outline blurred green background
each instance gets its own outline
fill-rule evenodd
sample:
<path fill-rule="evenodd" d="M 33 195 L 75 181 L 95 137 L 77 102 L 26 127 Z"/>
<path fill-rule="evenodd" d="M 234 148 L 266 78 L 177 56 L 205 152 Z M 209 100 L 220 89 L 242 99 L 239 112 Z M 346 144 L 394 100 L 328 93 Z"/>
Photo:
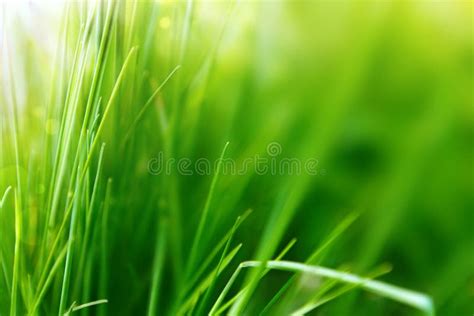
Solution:
<path fill-rule="evenodd" d="M 212 176 L 152 176 L 147 170 L 148 161 L 162 152 L 171 157 L 218 159 L 226 141 L 231 142 L 226 156 L 239 161 L 258 154 L 265 156 L 268 144 L 278 142 L 282 149 L 280 158 L 318 159 L 318 175 L 224 175 L 218 184 L 205 240 L 209 249 L 248 207 L 254 211 L 238 231 L 234 239 L 245 243 L 236 261 L 257 257 L 270 233 L 281 249 L 293 236 L 299 240 L 287 257 L 301 262 L 351 210 L 362 215 L 325 256 L 322 265 L 365 274 L 378 264 L 389 263 L 394 267 L 382 280 L 432 295 L 439 315 L 470 315 L 474 310 L 473 29 L 472 1 L 243 1 L 237 2 L 204 1 L 194 3 L 186 45 L 178 45 L 186 27 L 186 2 L 140 2 L 129 39 L 130 16 L 124 8 L 114 41 L 115 48 L 104 83 L 114 82 L 130 45 L 141 45 L 131 82 L 126 83 L 104 129 L 106 146 L 103 178 L 114 178 L 109 228 L 110 255 L 109 310 L 112 315 L 139 314 L 146 310 L 158 210 L 167 214 L 172 207 L 180 210 L 181 222 L 167 221 L 168 231 L 178 236 L 180 247 L 171 246 L 166 261 L 163 302 L 171 301 L 176 281 L 177 256 L 186 261 Z M 51 83 L 50 67 L 57 61 L 41 43 L 46 36 L 30 37 L 27 24 L 44 23 L 12 17 L 19 26 L 9 30 L 17 36 L 12 45 L 17 55 L 17 89 L 22 92 L 19 120 L 23 167 L 40 155 L 46 119 L 42 112 Z M 354 291 L 315 310 L 313 315 L 416 315 L 416 311 L 365 292 Z M 263 281 L 250 302 L 250 315 L 262 308 L 288 277 L 282 273 L 271 273 L 274 277 Z M 181 67 L 137 126 L 130 140 L 124 141 L 126 132 L 151 94 L 178 63 Z M 0 192 L 8 184 L 13 151 L 5 141 Z M 279 233 L 268 228 L 278 210 L 287 215 Z M 156 31 L 146 38 L 148 23 L 153 23 Z M 40 5 L 21 10 L 48 10 Z M 173 137 L 162 131 L 169 124 Z M 77 37 L 69 36 L 71 51 Z M 230 269 L 218 284 L 224 285 Z M 61 24 L 49 21 L 55 30 Z"/>

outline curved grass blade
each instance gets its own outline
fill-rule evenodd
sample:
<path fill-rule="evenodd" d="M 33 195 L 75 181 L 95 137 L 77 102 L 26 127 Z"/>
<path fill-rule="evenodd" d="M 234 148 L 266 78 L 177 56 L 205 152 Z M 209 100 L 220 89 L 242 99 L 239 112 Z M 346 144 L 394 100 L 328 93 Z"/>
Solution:
<path fill-rule="evenodd" d="M 11 186 L 8 186 L 3 195 L 2 199 L 0 201 L 0 209 L 2 209 L 6 199 L 8 195 L 12 188 Z"/>
<path fill-rule="evenodd" d="M 268 269 L 305 273 L 333 279 L 345 283 L 359 286 L 364 289 L 375 294 L 391 299 L 398 302 L 415 308 L 421 311 L 428 316 L 434 316 L 434 306 L 431 298 L 424 294 L 382 282 L 361 277 L 356 275 L 319 266 L 315 266 L 291 261 L 269 261 L 265 263 L 258 261 L 248 261 L 242 263 L 239 267 L 243 268 L 252 267 L 257 268 L 263 266 Z"/>

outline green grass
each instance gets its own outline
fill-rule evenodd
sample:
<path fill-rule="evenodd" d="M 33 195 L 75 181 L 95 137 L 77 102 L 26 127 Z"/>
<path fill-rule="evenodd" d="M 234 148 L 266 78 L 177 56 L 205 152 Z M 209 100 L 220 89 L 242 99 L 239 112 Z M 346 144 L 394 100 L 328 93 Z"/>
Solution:
<path fill-rule="evenodd" d="M 0 315 L 304 315 L 459 315 L 473 312 L 473 187 L 472 4 L 467 2 L 291 1 L 185 1 L 66 1 L 59 11 L 41 4 L 25 5 L 3 4 L 1 18 L 0 159 Z M 273 162 L 316 159 L 316 173 L 259 172 L 257 161 L 245 162 L 256 155 Z M 205 174 L 177 172 L 180 157 L 193 162 L 203 158 L 215 163 Z M 169 172 L 152 173 L 151 162 L 161 154 L 166 161 L 174 161 Z M 242 174 L 229 172 L 229 160 L 249 168 Z M 277 143 L 281 151 L 275 155 L 267 146 Z"/>

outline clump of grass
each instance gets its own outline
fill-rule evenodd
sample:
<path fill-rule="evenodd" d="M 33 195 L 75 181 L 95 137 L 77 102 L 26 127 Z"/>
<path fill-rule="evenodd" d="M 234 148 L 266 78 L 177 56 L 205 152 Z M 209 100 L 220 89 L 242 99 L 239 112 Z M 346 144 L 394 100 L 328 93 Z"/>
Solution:
<path fill-rule="evenodd" d="M 190 0 L 183 2 L 111 1 L 66 2 L 61 22 L 55 25 L 58 32 L 54 56 L 42 64 L 43 49 L 27 31 L 18 30 L 8 35 L 5 30 L 15 22 L 12 17 L 3 17 L 2 62 L 4 81 L 0 93 L 0 193 L 0 314 L 19 315 L 123 314 L 178 315 L 306 314 L 338 299 L 341 295 L 361 289 L 416 309 L 430 316 L 435 314 L 430 296 L 374 279 L 390 271 L 385 267 L 366 273 L 377 262 L 380 249 L 403 215 L 400 204 L 407 200 L 414 167 L 421 165 L 422 146 L 395 143 L 409 154 L 387 176 L 390 188 L 374 205 L 387 208 L 387 219 L 376 216 L 359 254 L 351 247 L 337 248 L 336 241 L 343 238 L 358 216 L 351 212 L 331 231 L 328 218 L 341 218 L 340 214 L 321 213 L 321 225 L 315 229 L 312 210 L 326 207 L 311 198 L 322 180 L 308 175 L 257 176 L 253 171 L 240 176 L 223 174 L 223 161 L 228 157 L 241 161 L 251 154 L 264 152 L 268 140 L 283 138 L 284 148 L 299 157 L 316 157 L 326 162 L 337 145 L 340 130 L 351 111 L 351 104 L 364 82 L 370 58 L 380 43 L 378 31 L 386 10 L 361 20 L 356 13 L 356 32 L 367 31 L 362 44 L 343 52 L 342 62 L 334 71 L 340 80 L 323 91 L 318 109 L 309 108 L 301 99 L 313 99 L 313 88 L 289 83 L 278 76 L 279 67 L 265 60 L 271 45 L 265 41 L 268 24 L 262 23 L 257 33 L 244 15 L 266 10 L 265 4 L 218 3 L 209 11 L 209 3 Z M 153 176 L 146 170 L 147 160 L 160 151 L 167 157 L 220 157 L 211 177 L 187 177 L 175 171 Z M 440 135 L 451 121 L 445 118 L 446 108 L 435 107 L 413 131 L 428 152 L 437 125 Z M 380 178 L 376 177 L 350 201 L 363 205 L 379 185 Z M 345 257 L 340 253 L 354 255 L 358 260 L 349 270 L 327 268 Z M 268 21 L 285 17 L 285 4 L 277 4 L 268 11 Z M 232 46 L 225 34 L 250 38 L 245 49 Z M 206 17 L 203 12 L 217 12 L 224 18 Z M 309 223 L 297 224 L 298 214 L 303 214 Z M 345 192 L 344 181 L 332 180 Z M 293 273 L 282 278 L 274 270 Z M 304 279 L 311 281 L 311 289 L 303 287 Z M 389 311 L 392 305 L 383 305 L 379 311 Z M 304 244 L 297 249 L 295 236 Z M 261 295 L 261 286 L 272 295 Z M 323 239 L 319 229 L 330 232 Z M 261 42 L 265 48 L 251 46 Z M 12 53 L 30 47 L 21 54 Z M 241 281 L 239 275 L 249 270 Z M 244 20 L 235 20 L 240 13 Z"/>

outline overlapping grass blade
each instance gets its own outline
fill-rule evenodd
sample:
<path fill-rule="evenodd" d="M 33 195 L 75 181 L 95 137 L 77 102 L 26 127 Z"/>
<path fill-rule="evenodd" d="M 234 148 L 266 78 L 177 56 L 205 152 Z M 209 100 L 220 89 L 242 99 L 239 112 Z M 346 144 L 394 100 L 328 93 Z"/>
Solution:
<path fill-rule="evenodd" d="M 254 268 L 263 266 L 269 269 L 281 270 L 285 271 L 306 273 L 318 276 L 330 278 L 342 282 L 359 286 L 364 289 L 373 293 L 413 307 L 422 311 L 429 316 L 434 315 L 434 309 L 432 301 L 430 297 L 424 294 L 402 288 L 382 282 L 360 277 L 356 275 L 323 267 L 288 261 L 269 261 L 265 263 L 257 261 L 248 261 L 242 263 L 239 267 L 243 268 L 252 267 Z"/>

